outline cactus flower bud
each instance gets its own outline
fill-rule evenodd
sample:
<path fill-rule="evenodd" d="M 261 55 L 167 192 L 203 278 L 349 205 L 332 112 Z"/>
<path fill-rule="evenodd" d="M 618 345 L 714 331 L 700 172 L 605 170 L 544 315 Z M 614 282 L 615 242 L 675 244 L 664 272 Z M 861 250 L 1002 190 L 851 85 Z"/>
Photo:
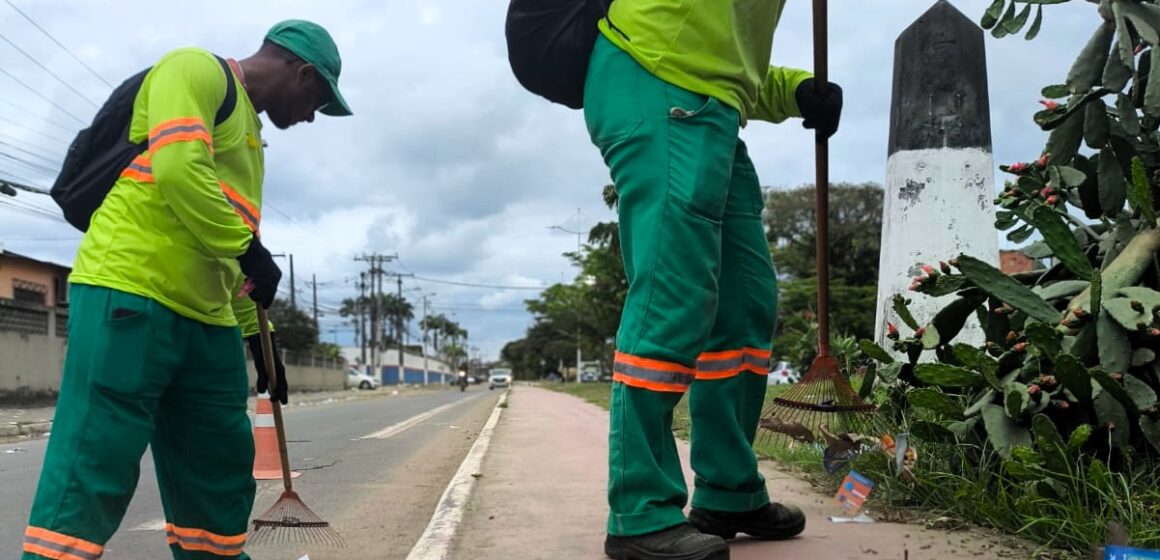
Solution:
<path fill-rule="evenodd" d="M 1051 100 L 1042 100 L 1038 102 L 1045 106 L 1046 110 L 1052 111 L 1056 109 L 1060 106 L 1059 103 Z"/>
<path fill-rule="evenodd" d="M 923 327 L 919 327 L 915 332 L 916 337 L 920 337 L 924 336 L 925 332 L 925 328 Z"/>
<path fill-rule="evenodd" d="M 944 261 L 940 261 L 940 270 L 945 274 L 950 274 L 952 271 L 949 265 L 949 264 Z"/>
<path fill-rule="evenodd" d="M 1040 192 L 1041 197 L 1046 198 L 1054 194 L 1055 190 L 1052 186 L 1045 186 Z"/>
<path fill-rule="evenodd" d="M 1016 340 L 1018 337 L 1018 333 L 1012 330 L 1007 335 L 1006 339 L 1008 342 L 1012 342 Z"/>
<path fill-rule="evenodd" d="M 1073 311 L 1074 316 L 1081 319 L 1085 317 L 1088 313 L 1082 308 L 1074 308 Z"/>
<path fill-rule="evenodd" d="M 886 326 L 887 326 L 887 336 L 892 340 L 899 340 L 899 333 L 897 327 L 893 324 L 888 322 Z"/>
<path fill-rule="evenodd" d="M 1056 407 L 1060 409 L 1065 410 L 1069 409 L 1070 405 L 1069 401 L 1063 400 L 1057 400 L 1052 402 Z"/>
<path fill-rule="evenodd" d="M 1113 380 L 1118 381 L 1122 380 L 1123 376 L 1123 374 L 1118 372 L 1114 372 L 1109 374 L 1109 375 Z"/>
<path fill-rule="evenodd" d="M 1053 386 L 1057 384 L 1057 381 L 1055 377 L 1051 375 L 1040 375 L 1040 385 Z"/>
<path fill-rule="evenodd" d="M 1149 329 L 1148 334 L 1153 337 L 1160 337 L 1160 329 L 1156 328 L 1153 328 Z"/>
<path fill-rule="evenodd" d="M 1133 310 L 1139 313 L 1144 313 L 1144 306 L 1140 301 L 1136 300 L 1131 300 L 1130 305 Z"/>
<path fill-rule="evenodd" d="M 1009 167 L 1009 171 L 1017 174 L 1022 172 L 1027 169 L 1027 164 L 1020 162 L 1013 163 Z"/>
<path fill-rule="evenodd" d="M 1034 395 L 1035 394 L 1039 393 L 1041 389 L 1038 385 L 1034 384 L 1028 386 L 1027 390 L 1028 394 Z"/>
<path fill-rule="evenodd" d="M 1049 154 L 1044 152 L 1035 164 L 1041 169 L 1045 168 L 1047 166 L 1049 159 Z"/>
<path fill-rule="evenodd" d="M 920 268 L 929 276 L 934 276 L 939 273 L 930 265 L 922 265 Z"/>
<path fill-rule="evenodd" d="M 959 263 L 958 258 L 953 258 L 947 261 L 950 265 L 957 268 Z"/>
<path fill-rule="evenodd" d="M 1024 342 L 1020 342 L 1013 347 L 1013 350 L 1018 353 L 1024 352 L 1026 348 L 1028 344 L 1029 343 Z"/>
<path fill-rule="evenodd" d="M 1052 195 L 1048 197 L 1047 197 L 1046 201 L 1045 201 L 1047 205 L 1054 206 L 1058 203 L 1059 199 L 1058 195 Z"/>

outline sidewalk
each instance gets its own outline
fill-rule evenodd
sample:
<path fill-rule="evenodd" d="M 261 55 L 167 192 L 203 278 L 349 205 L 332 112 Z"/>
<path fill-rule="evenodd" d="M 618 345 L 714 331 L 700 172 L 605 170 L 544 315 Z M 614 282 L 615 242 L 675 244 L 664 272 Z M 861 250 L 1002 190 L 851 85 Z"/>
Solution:
<path fill-rule="evenodd" d="M 608 414 L 604 410 L 572 396 L 530 386 L 516 386 L 511 392 L 508 408 L 500 419 L 476 489 L 469 501 L 463 525 L 458 529 L 454 560 L 556 560 L 599 560 L 605 558 L 602 548 L 607 507 L 605 500 Z M 732 560 L 802 559 L 817 560 L 903 560 L 905 551 L 912 560 L 975 560 L 979 558 L 1029 558 L 1028 550 L 1011 550 L 1008 540 L 976 531 L 943 532 L 910 525 L 879 522 L 874 524 L 833 524 L 828 517 L 841 514 L 830 497 L 818 494 L 808 483 L 776 470 L 772 464 L 763 461 L 762 467 L 773 499 L 798 504 L 807 514 L 807 528 L 800 538 L 783 542 L 736 541 L 732 546 Z M 687 443 L 677 441 L 691 491 L 692 486 Z"/>
<path fill-rule="evenodd" d="M 18 408 L 10 408 L 0 407 L 0 442 L 44 435 L 51 432 L 52 420 L 56 407 Z M 438 390 L 439 386 L 428 388 L 420 386 L 405 386 L 401 389 L 393 385 L 375 390 L 361 390 L 353 389 L 334 391 L 291 393 L 288 408 L 379 398 L 412 394 L 425 390 Z M 248 402 L 248 410 L 255 410 L 256 397 L 250 396 Z"/>

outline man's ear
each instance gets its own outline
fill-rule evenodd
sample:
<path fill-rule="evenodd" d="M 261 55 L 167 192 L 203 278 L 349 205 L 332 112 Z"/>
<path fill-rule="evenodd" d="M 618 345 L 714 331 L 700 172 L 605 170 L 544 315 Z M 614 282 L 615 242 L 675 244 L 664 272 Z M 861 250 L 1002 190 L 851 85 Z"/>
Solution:
<path fill-rule="evenodd" d="M 316 67 L 312 64 L 307 63 L 300 66 L 297 72 L 298 78 L 300 82 L 308 82 L 313 79 L 317 73 Z"/>

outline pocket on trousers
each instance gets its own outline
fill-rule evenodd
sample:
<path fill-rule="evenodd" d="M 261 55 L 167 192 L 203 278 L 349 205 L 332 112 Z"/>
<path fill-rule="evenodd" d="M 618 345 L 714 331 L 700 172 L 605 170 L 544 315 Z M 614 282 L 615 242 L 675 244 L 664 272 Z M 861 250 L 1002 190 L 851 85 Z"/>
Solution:
<path fill-rule="evenodd" d="M 109 294 L 107 306 L 99 325 L 89 326 L 81 336 L 95 336 L 95 351 L 92 362 L 88 365 L 93 386 L 101 391 L 127 396 L 143 396 L 149 391 L 152 376 L 148 366 L 151 349 L 152 331 L 155 326 L 151 320 L 155 312 L 155 303 L 149 299 L 121 292 L 114 291 Z"/>
<path fill-rule="evenodd" d="M 721 223 L 728 199 L 738 129 L 736 112 L 716 99 L 671 86 L 668 93 L 669 195 L 696 216 L 715 223 Z"/>
<path fill-rule="evenodd" d="M 595 46 L 585 83 L 584 110 L 585 122 L 592 142 L 602 149 L 608 145 L 626 140 L 636 132 L 644 121 L 642 107 L 641 76 L 645 72 L 631 56 L 600 36 Z"/>

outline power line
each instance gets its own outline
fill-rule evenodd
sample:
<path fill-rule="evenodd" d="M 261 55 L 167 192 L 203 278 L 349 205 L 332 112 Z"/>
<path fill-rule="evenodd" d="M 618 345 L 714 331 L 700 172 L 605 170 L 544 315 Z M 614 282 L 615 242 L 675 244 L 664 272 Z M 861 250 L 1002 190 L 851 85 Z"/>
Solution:
<path fill-rule="evenodd" d="M 82 125 L 84 125 L 85 121 L 50 99 L 39 91 L 33 88 L 3 68 L 0 68 L 0 72 L 30 91 L 35 95 L 47 102 L 51 105 L 72 118 Z"/>
<path fill-rule="evenodd" d="M 59 171 L 59 169 L 53 169 L 38 163 L 29 161 L 23 158 L 12 155 L 4 152 L 0 152 L 0 157 L 13 161 L 39 173 L 51 176 L 55 176 Z"/>
<path fill-rule="evenodd" d="M 74 134 L 78 131 L 70 125 L 65 125 L 41 115 L 36 112 L 28 108 L 5 99 L 0 99 L 0 103 L 3 103 L 20 111 L 30 115 L 48 124 L 52 124 L 62 130 L 71 134 Z"/>
<path fill-rule="evenodd" d="M 545 290 L 550 286 L 521 286 L 499 285 L 461 282 L 425 277 L 417 275 L 413 277 L 418 280 L 436 283 L 468 287 L 491 289 L 524 290 Z"/>
<path fill-rule="evenodd" d="M 37 158 L 51 165 L 55 165 L 57 169 L 62 165 L 62 161 L 52 159 L 51 157 L 47 157 L 41 153 L 37 153 L 7 142 L 0 140 L 0 145 L 8 146 L 12 149 L 33 157 Z M 20 142 L 20 140 L 6 134 L 0 133 L 0 136 L 15 141 Z"/>
<path fill-rule="evenodd" d="M 27 127 L 14 120 L 0 116 L 0 120 L 21 129 L 31 133 L 36 134 L 45 138 L 61 144 L 67 146 L 70 142 L 61 138 L 49 135 L 35 129 Z"/>
<path fill-rule="evenodd" d="M 111 89 L 115 87 L 97 73 L 97 72 L 65 46 L 27 14 L 18 7 L 10 0 L 5 0 L 9 5 L 37 29 L 68 54 L 91 73 L 95 77 Z"/>
<path fill-rule="evenodd" d="M 23 210 L 25 213 L 67 224 L 67 221 L 60 215 L 52 212 L 44 208 L 26 203 L 10 197 L 0 198 L 0 206 L 5 206 L 17 210 Z"/>
<path fill-rule="evenodd" d="M 38 60 L 13 42 L 0 32 L 0 39 L 7 43 L 16 50 L 22 54 L 43 70 L 94 108 L 98 108 L 98 105 Z"/>

